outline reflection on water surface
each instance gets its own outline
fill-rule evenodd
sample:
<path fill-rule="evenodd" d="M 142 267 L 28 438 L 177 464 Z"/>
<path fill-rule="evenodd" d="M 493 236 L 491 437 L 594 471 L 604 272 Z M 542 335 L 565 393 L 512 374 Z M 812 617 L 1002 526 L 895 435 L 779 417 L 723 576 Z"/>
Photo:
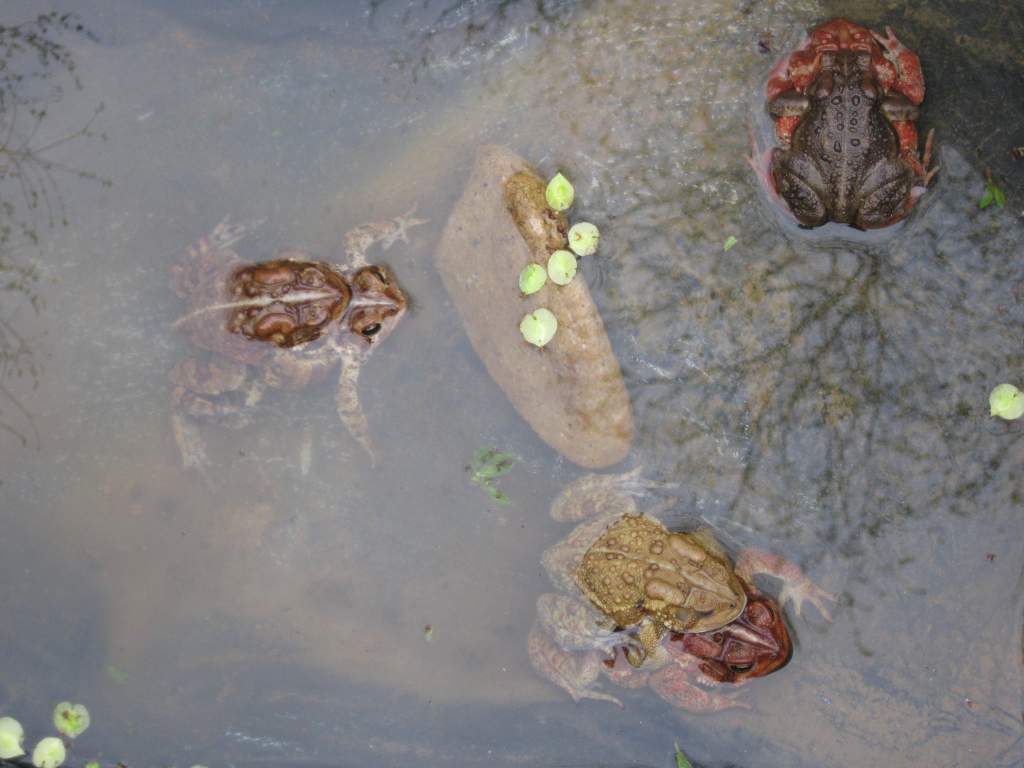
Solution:
<path fill-rule="evenodd" d="M 1021 763 L 1021 429 L 986 417 L 988 390 L 1024 371 L 1019 169 L 996 141 L 1012 123 L 987 104 L 964 111 L 977 93 L 999 93 L 1007 115 L 1024 102 L 1012 33 L 1023 21 L 1016 5 L 991 1 L 976 19 L 945 3 L 918 9 L 877 1 L 844 6 L 841 13 L 878 29 L 888 23 L 920 54 L 928 86 L 921 128 L 935 127 L 943 172 L 907 225 L 878 238 L 809 237 L 780 226 L 744 163 L 757 92 L 775 56 L 835 10 L 812 2 L 401 2 L 220 5 L 92 0 L 77 9 L 96 40 L 55 28 L 48 33 L 71 53 L 74 75 L 50 64 L 64 87 L 26 146 L 53 147 L 45 159 L 113 181 L 53 175 L 64 208 L 5 211 L 39 235 L 4 242 L 3 350 L 31 346 L 38 376 L 3 372 L 2 465 L 4 596 L 11 616 L 0 637 L 17 673 L 0 677 L 0 705 L 38 733 L 54 700 L 86 701 L 94 723 L 76 758 L 207 762 L 248 759 L 406 764 L 669 764 L 675 738 L 695 760 L 712 765 L 1015 765 Z M 577 705 L 530 670 L 525 637 L 546 584 L 539 553 L 567 532 L 546 516 L 552 498 L 580 474 L 531 434 L 474 357 L 433 267 L 433 251 L 480 143 L 498 142 L 575 181 L 578 214 L 602 226 L 602 251 L 582 267 L 628 380 L 638 436 L 624 468 L 680 483 L 678 517 L 704 517 L 733 545 L 782 551 L 842 600 L 833 623 L 790 615 L 795 657 L 785 669 L 749 685 L 750 710 L 682 716 L 645 691 L 624 691 L 625 710 L 601 701 Z M 210 480 L 182 468 L 169 423 L 170 370 L 187 352 L 168 269 L 184 248 L 226 216 L 262 222 L 246 243 L 246 259 L 266 259 L 287 246 L 333 258 L 350 228 L 410 209 L 429 221 L 385 257 L 411 302 L 406 318 L 361 372 L 359 387 L 380 460 L 375 468 L 338 422 L 331 383 L 276 398 L 246 428 L 209 435 Z M 470 483 L 464 466 L 487 446 L 522 457 L 500 484 L 513 504 L 501 508 Z M 978 210 L 986 165 L 1002 176 L 1008 207 Z M 0 22 L 12 26 L 51 8 L 22 1 L 6 4 Z M 17 179 L 8 172 L 0 189 L 19 202 Z M 46 82 L 16 93 L 33 100 Z"/>

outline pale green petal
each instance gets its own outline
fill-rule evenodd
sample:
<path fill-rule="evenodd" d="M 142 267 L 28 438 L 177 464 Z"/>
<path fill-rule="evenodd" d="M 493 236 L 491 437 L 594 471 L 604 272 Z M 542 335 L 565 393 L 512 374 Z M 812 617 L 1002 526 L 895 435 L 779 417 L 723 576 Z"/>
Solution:
<path fill-rule="evenodd" d="M 557 320 L 553 313 L 546 308 L 538 308 L 537 310 L 524 316 L 520 324 L 520 331 L 527 342 L 541 348 L 549 343 L 557 330 Z"/>
<path fill-rule="evenodd" d="M 20 722 L 11 717 L 0 717 L 0 759 L 11 759 L 19 757 L 25 754 L 23 748 L 24 732 Z"/>
<path fill-rule="evenodd" d="M 577 271 L 577 261 L 573 253 L 567 250 L 556 250 L 549 258 L 547 266 L 547 273 L 552 281 L 558 285 L 566 285 L 572 280 Z"/>
<path fill-rule="evenodd" d="M 574 190 L 572 185 L 565 176 L 558 172 L 550 181 L 547 185 L 545 195 L 548 204 L 554 211 L 563 211 L 567 209 L 572 205 L 574 198 Z"/>
<path fill-rule="evenodd" d="M 62 739 L 55 737 L 46 737 L 39 741 L 35 747 L 32 754 L 32 763 L 39 768 L 58 768 L 64 761 L 66 757 L 66 751 Z"/>
<path fill-rule="evenodd" d="M 598 246 L 599 236 L 599 232 L 596 226 L 588 222 L 580 222 L 571 227 L 568 234 L 569 247 L 576 254 L 580 256 L 586 256 L 591 255 L 596 252 Z"/>
<path fill-rule="evenodd" d="M 542 265 L 532 263 L 524 267 L 519 277 L 519 287 L 521 292 L 525 295 L 529 295 L 538 291 L 543 287 L 547 280 L 547 273 Z"/>
<path fill-rule="evenodd" d="M 991 393 L 989 399 L 991 415 L 1008 420 L 1015 420 L 1024 415 L 1024 394 L 1018 388 L 1011 384 L 1001 384 L 994 388 Z"/>
<path fill-rule="evenodd" d="M 71 739 L 75 739 L 83 733 L 90 725 L 90 714 L 84 705 L 64 701 L 59 703 L 55 708 L 53 714 L 53 722 L 58 731 Z"/>

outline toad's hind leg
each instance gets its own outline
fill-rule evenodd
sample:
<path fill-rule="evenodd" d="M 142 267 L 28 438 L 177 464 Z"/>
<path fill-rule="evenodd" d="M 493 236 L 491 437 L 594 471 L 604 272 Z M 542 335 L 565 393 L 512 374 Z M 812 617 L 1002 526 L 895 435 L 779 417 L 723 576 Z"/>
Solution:
<path fill-rule="evenodd" d="M 171 426 L 182 460 L 185 469 L 195 469 L 205 476 L 209 463 L 204 444 L 197 425 L 181 412 L 174 412 L 171 416 Z"/>
<path fill-rule="evenodd" d="M 717 688 L 720 684 L 700 672 L 697 660 L 693 657 L 674 657 L 673 662 L 653 673 L 648 684 L 661 698 L 675 707 L 693 712 L 711 712 L 734 708 L 750 708 L 749 704 L 731 695 L 708 689 Z"/>
<path fill-rule="evenodd" d="M 594 690 L 601 672 L 603 659 L 598 651 L 579 653 L 565 652 L 546 633 L 536 622 L 528 634 L 528 654 L 532 665 L 537 672 L 566 691 L 577 703 L 582 699 L 588 699 L 608 701 L 622 707 L 622 702 L 617 698 L 609 694 Z"/>
<path fill-rule="evenodd" d="M 404 214 L 391 219 L 364 224 L 348 232 L 345 237 L 345 247 L 347 266 L 356 269 L 367 266 L 366 251 L 376 243 L 380 241 L 382 249 L 386 251 L 397 241 L 408 243 L 407 229 L 425 223 L 429 220 L 414 217 L 417 206 L 415 204 Z"/>
<path fill-rule="evenodd" d="M 643 497 L 648 490 L 674 488 L 679 484 L 652 480 L 642 476 L 642 467 L 637 467 L 630 471 L 617 475 L 588 474 L 578 479 L 565 488 L 553 503 L 549 514 L 558 521 L 574 521 L 617 514 L 635 514 L 636 506 L 633 497 Z"/>
<path fill-rule="evenodd" d="M 350 346 L 340 348 L 339 352 L 342 362 L 336 394 L 336 405 L 339 418 L 352 436 L 363 448 L 370 457 L 372 463 L 376 463 L 375 451 L 370 436 L 368 422 L 359 400 L 358 389 L 359 369 L 366 356 Z"/>

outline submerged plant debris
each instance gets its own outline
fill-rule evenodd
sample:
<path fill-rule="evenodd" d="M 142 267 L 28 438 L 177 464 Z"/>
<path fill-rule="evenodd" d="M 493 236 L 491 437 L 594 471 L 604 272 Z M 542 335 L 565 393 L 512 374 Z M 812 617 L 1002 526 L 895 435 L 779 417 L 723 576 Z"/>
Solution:
<path fill-rule="evenodd" d="M 693 766 L 681 749 L 677 740 L 675 743 L 675 764 L 676 768 L 693 768 Z"/>
<path fill-rule="evenodd" d="M 1005 195 L 1002 190 L 994 181 L 990 170 L 986 169 L 985 173 L 986 179 L 985 190 L 978 204 L 980 209 L 985 209 L 990 206 L 993 202 L 999 207 L 1004 207 L 1005 203 Z"/>
<path fill-rule="evenodd" d="M 479 486 L 495 501 L 505 507 L 511 503 L 507 496 L 498 488 L 494 485 L 494 481 L 508 473 L 514 465 L 518 459 L 515 455 L 498 451 L 493 448 L 481 448 L 475 452 L 472 462 L 465 468 L 470 474 L 470 481 Z"/>

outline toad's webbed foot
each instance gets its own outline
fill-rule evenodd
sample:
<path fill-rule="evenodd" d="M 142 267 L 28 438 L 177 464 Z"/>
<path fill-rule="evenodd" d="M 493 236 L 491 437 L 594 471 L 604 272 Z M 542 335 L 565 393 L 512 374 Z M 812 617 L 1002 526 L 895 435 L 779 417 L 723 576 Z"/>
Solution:
<path fill-rule="evenodd" d="M 366 254 L 370 247 L 379 242 L 383 250 L 387 251 L 397 241 L 408 243 L 408 231 L 411 227 L 426 223 L 428 220 L 414 217 L 417 206 L 415 203 L 405 214 L 386 220 L 366 223 L 348 232 L 345 237 L 345 249 L 347 264 L 350 268 L 357 269 L 368 265 Z"/>

